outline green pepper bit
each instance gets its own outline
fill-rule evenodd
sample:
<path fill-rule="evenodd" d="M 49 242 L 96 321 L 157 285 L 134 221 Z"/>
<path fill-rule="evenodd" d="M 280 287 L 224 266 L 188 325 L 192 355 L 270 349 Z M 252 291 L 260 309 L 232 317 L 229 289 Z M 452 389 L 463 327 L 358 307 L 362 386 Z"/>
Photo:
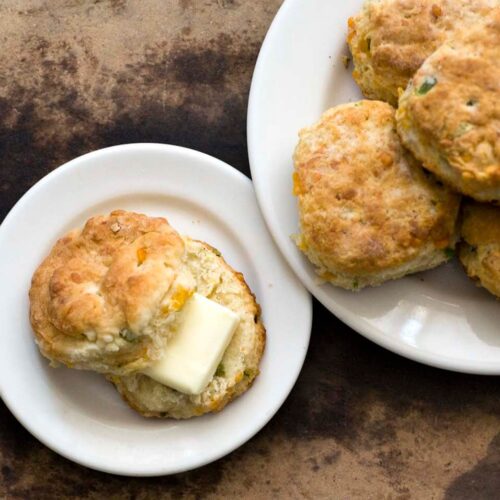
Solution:
<path fill-rule="evenodd" d="M 418 88 L 416 93 L 419 95 L 424 95 L 428 93 L 436 84 L 437 83 L 437 79 L 435 77 L 431 76 L 426 76 L 423 82 L 419 88 Z"/>
<path fill-rule="evenodd" d="M 218 366 L 216 370 L 215 375 L 216 376 L 222 377 L 225 376 L 225 369 L 223 363 L 221 362 Z"/>
<path fill-rule="evenodd" d="M 119 333 L 120 337 L 129 342 L 136 342 L 138 339 L 136 335 L 131 331 L 126 328 L 122 328 Z"/>
<path fill-rule="evenodd" d="M 453 258 L 455 254 L 455 250 L 452 248 L 445 248 L 443 251 L 446 257 L 449 259 Z"/>

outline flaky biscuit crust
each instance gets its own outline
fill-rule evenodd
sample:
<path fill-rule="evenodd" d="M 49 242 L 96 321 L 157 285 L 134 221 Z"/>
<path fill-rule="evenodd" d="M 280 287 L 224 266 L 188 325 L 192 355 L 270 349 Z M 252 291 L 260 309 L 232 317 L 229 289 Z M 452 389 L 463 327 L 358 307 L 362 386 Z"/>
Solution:
<path fill-rule="evenodd" d="M 400 98 L 400 107 L 397 113 L 398 129 L 404 143 L 426 167 L 459 191 L 481 201 L 500 201 L 500 8 L 487 21 L 464 32 L 435 51 L 416 73 L 411 84 Z"/>
<path fill-rule="evenodd" d="M 316 124 L 299 132 L 300 139 L 294 155 L 295 171 L 295 193 L 298 197 L 301 233 L 298 238 L 298 246 L 317 267 L 321 277 L 335 284 L 353 289 L 376 284 L 412 272 L 432 267 L 447 259 L 443 249 L 454 247 L 456 238 L 456 220 L 460 198 L 428 175 L 402 146 L 395 129 L 394 109 L 388 104 L 378 101 L 361 101 L 338 106 L 325 112 Z"/>
<path fill-rule="evenodd" d="M 468 275 L 491 293 L 500 299 L 500 208 L 492 205 L 475 203 L 466 203 L 463 209 L 463 221 L 461 230 L 462 240 L 459 249 L 459 257 Z"/>
<path fill-rule="evenodd" d="M 354 67 L 353 76 L 367 98 L 384 100 L 396 106 L 398 99 L 398 88 L 405 89 L 409 80 L 429 55 L 458 30 L 470 25 L 480 20 L 494 7 L 500 5 L 499 0 L 367 0 L 359 14 L 349 19 L 348 42 L 353 55 Z"/>
<path fill-rule="evenodd" d="M 163 344 L 159 333 L 147 328 L 162 305 L 178 274 L 184 252 L 184 242 L 166 220 L 118 210 L 108 215 L 91 218 L 82 229 L 72 231 L 58 241 L 33 276 L 30 292 L 30 320 L 41 352 L 52 361 L 72 367 L 106 372 L 125 373 L 145 365 L 158 356 Z"/>
<path fill-rule="evenodd" d="M 259 364 L 263 354 L 266 338 L 265 329 L 261 319 L 261 311 L 252 292 L 247 285 L 242 274 L 233 270 L 224 260 L 217 250 L 205 243 L 187 239 L 187 263 L 196 279 L 197 292 L 234 311 L 240 316 L 240 323 L 223 357 L 221 365 L 207 388 L 199 395 L 187 395 L 165 386 L 145 375 L 138 373 L 123 377 L 109 376 L 124 399 L 135 410 L 147 417 L 154 417 L 184 419 L 222 410 L 232 400 L 250 388 L 259 373 Z"/>

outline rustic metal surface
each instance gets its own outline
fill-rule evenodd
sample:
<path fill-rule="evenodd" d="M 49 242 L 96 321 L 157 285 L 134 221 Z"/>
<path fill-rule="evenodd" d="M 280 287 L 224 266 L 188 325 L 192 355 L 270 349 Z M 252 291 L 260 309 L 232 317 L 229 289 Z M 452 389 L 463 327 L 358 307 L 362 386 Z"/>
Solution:
<path fill-rule="evenodd" d="M 384 351 L 353 333 L 316 303 L 312 342 L 304 370 L 291 396 L 270 424 L 246 445 L 229 456 L 199 470 L 170 477 L 143 479 L 128 479 L 90 471 L 56 455 L 29 435 L 0 402 L 0 498 L 101 498 L 216 497 L 269 498 L 273 496 L 297 498 L 500 498 L 500 379 L 453 374 L 421 366 Z M 36 181 L 59 164 L 85 152 L 117 143 L 150 141 L 180 144 L 211 153 L 249 174 L 245 137 L 246 103 L 253 66 L 264 34 L 281 1 L 269 0 L 1 0 L 0 7 L 0 221 L 19 197 Z"/>

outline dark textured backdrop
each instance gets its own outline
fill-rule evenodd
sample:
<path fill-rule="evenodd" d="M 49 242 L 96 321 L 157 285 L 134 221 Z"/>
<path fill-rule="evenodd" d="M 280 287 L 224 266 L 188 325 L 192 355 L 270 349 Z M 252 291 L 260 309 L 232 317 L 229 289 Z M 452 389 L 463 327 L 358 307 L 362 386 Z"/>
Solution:
<path fill-rule="evenodd" d="M 436 370 L 410 362 L 367 342 L 315 303 L 312 343 L 302 374 L 289 399 L 267 427 L 243 447 L 226 458 L 199 470 L 171 477 L 148 479 L 127 479 L 90 471 L 52 453 L 27 433 L 0 402 L 0 498 L 52 498 L 70 496 L 89 498 L 156 498 L 163 496 L 213 497 L 219 495 L 253 498 L 286 497 L 327 498 L 500 498 L 500 378 L 473 377 Z M 253 67 L 263 37 L 281 1 L 274 0 L 4 0 L 0 1 L 0 220 L 34 182 L 63 162 L 91 150 L 120 143 L 150 141 L 184 145 L 215 155 L 248 174 L 245 128 L 247 98 Z"/>

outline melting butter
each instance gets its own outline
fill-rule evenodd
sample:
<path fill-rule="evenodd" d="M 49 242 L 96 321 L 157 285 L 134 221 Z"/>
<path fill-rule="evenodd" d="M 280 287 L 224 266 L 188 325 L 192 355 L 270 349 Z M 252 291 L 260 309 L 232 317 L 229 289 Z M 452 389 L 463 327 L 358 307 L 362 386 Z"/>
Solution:
<path fill-rule="evenodd" d="M 167 346 L 163 357 L 152 366 L 142 372 L 158 382 L 181 392 L 192 395 L 199 394 L 206 388 L 215 373 L 240 321 L 239 316 L 229 309 L 199 294 L 195 293 L 186 303 L 182 309 L 179 329 Z"/>

